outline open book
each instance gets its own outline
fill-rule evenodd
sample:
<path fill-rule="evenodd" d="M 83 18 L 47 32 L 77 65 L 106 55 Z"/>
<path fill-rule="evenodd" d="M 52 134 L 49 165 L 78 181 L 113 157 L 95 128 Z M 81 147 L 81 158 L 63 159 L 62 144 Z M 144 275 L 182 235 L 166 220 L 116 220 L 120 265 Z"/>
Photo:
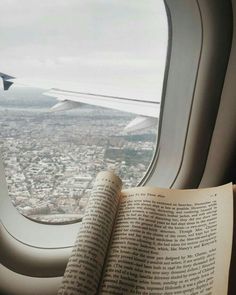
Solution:
<path fill-rule="evenodd" d="M 83 220 L 79 229 L 79 233 L 65 272 L 58 294 L 71 295 L 80 294 L 100 294 L 119 295 L 125 294 L 188 295 L 226 295 L 228 287 L 228 277 L 231 255 L 233 224 L 233 199 L 232 184 L 214 188 L 193 190 L 177 190 L 142 187 L 121 191 L 122 184 L 120 179 L 111 172 L 102 172 L 97 177 Z"/>

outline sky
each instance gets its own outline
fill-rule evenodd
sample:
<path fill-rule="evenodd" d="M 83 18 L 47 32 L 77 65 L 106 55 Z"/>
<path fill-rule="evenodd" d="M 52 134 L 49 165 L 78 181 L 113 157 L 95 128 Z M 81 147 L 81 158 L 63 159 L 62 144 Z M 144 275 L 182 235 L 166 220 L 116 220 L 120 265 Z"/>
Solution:
<path fill-rule="evenodd" d="M 23 0 L 1 0 L 0 7 L 0 34 L 1 38 L 0 47 L 0 71 L 20 78 L 46 79 L 50 81 L 72 81 L 76 83 L 89 85 L 92 91 L 96 91 L 96 85 L 109 86 L 107 91 L 114 89 L 113 95 L 123 96 L 126 92 L 133 96 L 138 96 L 140 93 L 147 98 L 160 100 L 168 41 L 167 17 L 164 7 L 163 0 L 147 0 L 143 1 L 131 0 Z"/>

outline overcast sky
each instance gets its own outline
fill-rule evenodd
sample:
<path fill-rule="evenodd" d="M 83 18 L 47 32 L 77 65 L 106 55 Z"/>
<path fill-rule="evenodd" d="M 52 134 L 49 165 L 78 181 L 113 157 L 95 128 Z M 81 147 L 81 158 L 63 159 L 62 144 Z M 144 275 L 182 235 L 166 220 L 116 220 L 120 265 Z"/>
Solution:
<path fill-rule="evenodd" d="M 66 79 L 94 85 L 98 83 L 113 85 L 117 88 L 122 87 L 141 88 L 146 89 L 148 96 L 160 97 L 164 69 L 167 45 L 167 21 L 163 0 L 39 0 L 1 0 L 0 7 L 1 16 L 0 21 L 0 71 L 19 77 L 26 77 L 42 79 L 61 80 Z"/>

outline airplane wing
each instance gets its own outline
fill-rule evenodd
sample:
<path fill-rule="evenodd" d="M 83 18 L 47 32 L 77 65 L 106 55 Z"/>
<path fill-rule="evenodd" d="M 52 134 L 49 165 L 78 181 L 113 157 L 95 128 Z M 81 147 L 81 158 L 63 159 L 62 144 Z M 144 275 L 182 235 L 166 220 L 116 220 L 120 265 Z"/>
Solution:
<path fill-rule="evenodd" d="M 124 129 L 125 132 L 132 132 L 137 130 L 149 128 L 156 125 L 158 119 L 160 108 L 160 103 L 155 101 L 137 99 L 133 98 L 129 98 L 113 96 L 103 94 L 99 94 L 84 92 L 77 91 L 78 86 L 74 84 L 73 86 L 66 86 L 65 89 L 55 88 L 50 88 L 50 82 L 46 81 L 32 81 L 28 80 L 18 79 L 12 76 L 0 73 L 0 77 L 2 78 L 3 85 L 3 89 L 7 90 L 15 83 L 20 85 L 27 86 L 35 87 L 45 89 L 50 89 L 42 94 L 49 96 L 54 97 L 59 101 L 51 109 L 51 111 L 63 111 L 73 109 L 81 106 L 81 104 L 88 104 L 132 113 L 138 116 L 128 124 Z M 54 85 L 57 84 L 61 86 L 61 83 L 54 83 Z M 68 88 L 73 90 L 67 90 Z"/>

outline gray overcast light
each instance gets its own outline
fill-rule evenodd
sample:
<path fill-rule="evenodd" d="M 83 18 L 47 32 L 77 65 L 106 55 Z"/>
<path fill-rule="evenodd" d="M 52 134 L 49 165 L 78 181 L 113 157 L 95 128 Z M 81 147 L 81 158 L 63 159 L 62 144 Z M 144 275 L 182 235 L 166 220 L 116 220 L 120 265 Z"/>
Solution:
<path fill-rule="evenodd" d="M 168 36 L 167 19 L 163 0 L 52 0 L 1 0 L 0 9 L 1 13 L 0 24 L 0 34 L 1 38 L 0 49 L 1 58 L 0 71 L 21 78 L 28 78 L 54 80 L 68 80 L 91 85 L 91 90 L 97 84 L 108 85 L 117 89 L 132 89 L 135 96 L 140 91 L 151 99 L 160 100 L 167 48 Z"/>

